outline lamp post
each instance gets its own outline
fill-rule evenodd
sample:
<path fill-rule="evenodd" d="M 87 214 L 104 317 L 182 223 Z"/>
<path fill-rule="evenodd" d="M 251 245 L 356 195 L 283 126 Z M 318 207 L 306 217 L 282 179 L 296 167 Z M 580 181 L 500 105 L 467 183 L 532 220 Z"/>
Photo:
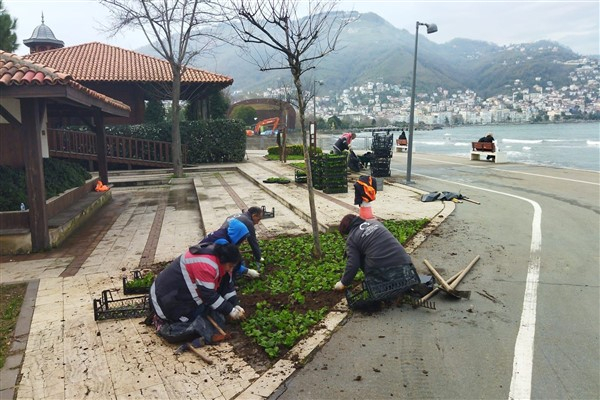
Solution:
<path fill-rule="evenodd" d="M 417 21 L 416 24 L 415 45 L 413 65 L 413 71 L 412 88 L 410 110 L 409 130 L 407 164 L 406 184 L 411 184 L 411 176 L 412 152 L 413 144 L 414 120 L 416 88 L 416 76 L 417 62 L 418 36 L 419 26 L 423 25 L 427 27 L 427 33 L 429 34 L 437 32 L 437 28 L 436 24 L 432 24 L 422 23 Z"/>
<path fill-rule="evenodd" d="M 314 147 L 315 150 L 317 146 L 317 140 L 316 136 L 317 132 L 317 128 L 316 105 L 316 88 L 317 82 L 320 86 L 323 85 L 323 81 L 319 80 L 313 80 L 313 89 L 312 93 L 313 99 L 313 115 L 314 121 L 313 121 L 311 126 L 310 127 L 311 146 L 315 146 Z"/>
<path fill-rule="evenodd" d="M 316 125 L 317 120 L 316 113 L 316 86 L 318 82 L 319 86 L 323 85 L 324 82 L 321 80 L 314 80 L 313 83 L 313 113 L 315 125 Z"/>

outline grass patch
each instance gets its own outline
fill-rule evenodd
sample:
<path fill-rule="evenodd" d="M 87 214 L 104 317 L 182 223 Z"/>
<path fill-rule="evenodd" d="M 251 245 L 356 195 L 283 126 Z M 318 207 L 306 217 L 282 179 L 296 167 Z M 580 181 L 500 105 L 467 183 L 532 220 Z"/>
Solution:
<path fill-rule="evenodd" d="M 240 326 L 246 335 L 251 337 L 263 348 L 270 358 L 276 358 L 284 351 L 294 346 L 311 328 L 322 320 L 329 309 L 306 299 L 315 297 L 316 293 L 331 293 L 333 287 L 343 274 L 345 267 L 344 251 L 346 241 L 337 233 L 325 233 L 320 235 L 323 258 L 318 260 L 312 259 L 313 235 L 304 235 L 292 237 L 283 237 L 260 241 L 261 250 L 265 259 L 264 269 L 260 279 L 254 280 L 244 279 L 239 282 L 239 293 L 244 304 L 244 297 L 251 297 L 256 300 L 256 308 Z M 384 224 L 401 243 L 405 243 L 423 228 L 430 221 L 427 219 L 406 221 L 385 221 Z M 360 271 L 355 278 L 354 285 L 365 277 Z M 249 249 L 245 242 L 241 249 L 246 255 Z"/>
<path fill-rule="evenodd" d="M 27 287 L 27 282 L 18 284 L 4 285 L 0 286 L 0 369 L 4 366 L 10 347 L 14 337 L 14 332 L 16 324 L 24 298 Z"/>

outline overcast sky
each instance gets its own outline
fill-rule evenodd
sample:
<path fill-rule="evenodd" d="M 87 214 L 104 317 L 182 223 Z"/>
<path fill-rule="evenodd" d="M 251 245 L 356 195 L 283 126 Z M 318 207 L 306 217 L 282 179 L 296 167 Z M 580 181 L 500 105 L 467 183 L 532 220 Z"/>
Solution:
<path fill-rule="evenodd" d="M 455 38 L 463 38 L 487 41 L 500 45 L 519 43 L 528 43 L 544 39 L 556 41 L 581 54 L 600 54 L 600 30 L 599 26 L 600 12 L 600 0 L 532 1 L 445 1 L 365 0 L 361 1 L 341 0 L 337 10 L 351 10 L 376 13 L 398 28 L 405 29 L 414 34 L 416 22 L 437 23 L 438 33 L 428 35 L 428 39 L 438 43 L 444 43 Z M 146 40 L 140 33 L 130 32 L 111 38 L 101 30 L 102 23 L 108 16 L 106 9 L 95 1 L 89 0 L 4 0 L 4 7 L 13 18 L 17 18 L 17 34 L 20 45 L 17 54 L 26 54 L 30 50 L 21 42 L 31 37 L 33 30 L 40 24 L 43 12 L 45 24 L 53 31 L 57 39 L 64 41 L 66 46 L 97 41 L 129 49 L 135 49 L 147 44 Z M 420 33 L 425 34 L 425 28 L 420 28 Z"/>

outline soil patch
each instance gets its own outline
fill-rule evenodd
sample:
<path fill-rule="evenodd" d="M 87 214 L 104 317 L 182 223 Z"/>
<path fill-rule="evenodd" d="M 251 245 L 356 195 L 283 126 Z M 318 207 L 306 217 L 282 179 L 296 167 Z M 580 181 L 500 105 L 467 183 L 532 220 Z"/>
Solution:
<path fill-rule="evenodd" d="M 344 298 L 344 294 L 340 292 L 336 292 L 332 291 L 325 291 L 309 292 L 304 294 L 305 302 L 300 304 L 290 299 L 290 295 L 286 293 L 276 294 L 275 295 L 263 292 L 251 294 L 239 294 L 240 303 L 248 315 L 253 315 L 256 310 L 256 305 L 260 302 L 265 301 L 270 304 L 273 309 L 279 309 L 286 308 L 291 311 L 305 314 L 309 311 L 315 311 L 325 307 L 330 310 Z M 257 344 L 253 338 L 247 336 L 243 331 L 240 323 L 236 322 L 228 321 L 226 331 L 233 335 L 228 341 L 233 347 L 236 354 L 255 369 L 258 373 L 262 373 L 268 370 L 273 364 L 286 355 L 290 348 L 282 347 L 278 358 L 270 358 L 262 347 Z M 145 273 L 150 270 L 156 275 L 170 264 L 170 262 L 156 263 L 141 272 Z M 243 280 L 241 284 L 243 287 Z"/>

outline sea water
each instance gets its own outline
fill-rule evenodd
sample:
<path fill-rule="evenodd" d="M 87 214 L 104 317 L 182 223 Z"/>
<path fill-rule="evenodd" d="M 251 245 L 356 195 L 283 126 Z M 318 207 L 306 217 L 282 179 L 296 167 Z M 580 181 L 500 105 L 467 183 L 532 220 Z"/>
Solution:
<path fill-rule="evenodd" d="M 477 141 L 488 133 L 492 133 L 495 139 L 499 150 L 506 153 L 508 162 L 512 162 L 600 171 L 600 123 L 584 123 L 538 124 L 495 125 L 477 126 L 465 126 L 427 131 L 413 131 L 413 154 L 441 154 L 466 158 L 470 158 L 471 142 Z M 357 132 L 357 137 L 351 145 L 358 155 L 371 148 L 371 133 Z M 399 133 L 394 131 L 394 145 Z M 324 149 L 328 144 L 323 142 Z M 329 142 L 336 139 L 330 137 Z"/>

